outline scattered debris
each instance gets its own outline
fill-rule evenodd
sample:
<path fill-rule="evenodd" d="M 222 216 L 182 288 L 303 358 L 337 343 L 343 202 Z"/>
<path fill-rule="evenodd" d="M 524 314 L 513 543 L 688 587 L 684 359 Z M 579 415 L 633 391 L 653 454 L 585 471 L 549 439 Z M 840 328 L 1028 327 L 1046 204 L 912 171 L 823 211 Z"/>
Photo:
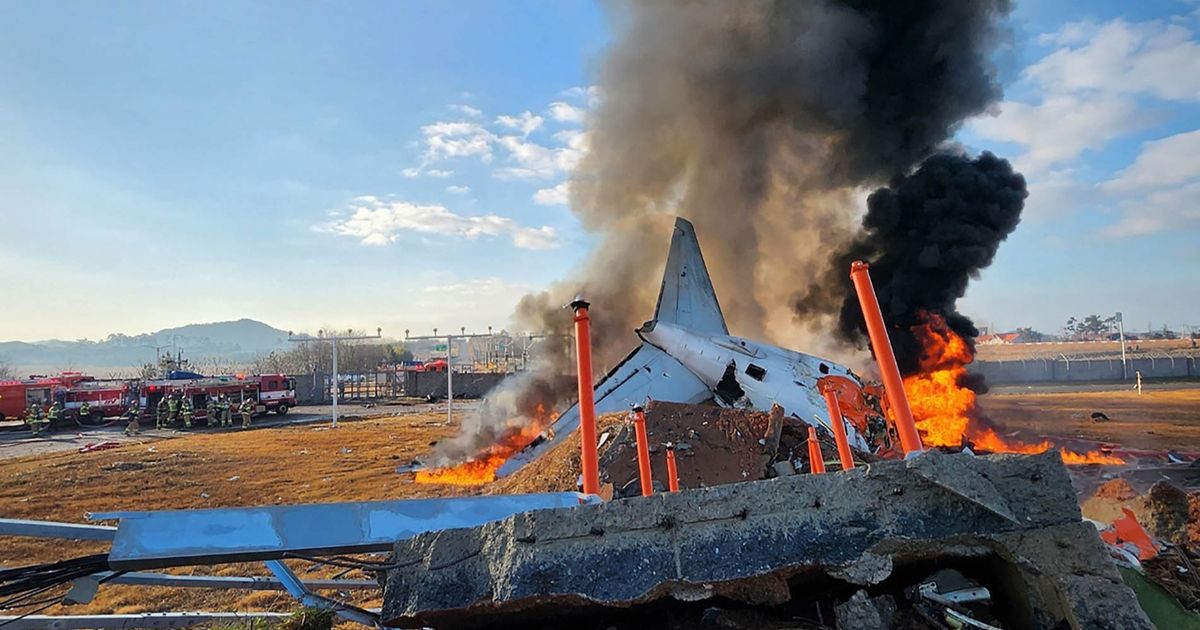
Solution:
<path fill-rule="evenodd" d="M 88 443 L 77 450 L 81 453 L 86 453 L 110 449 L 120 447 L 122 444 L 116 441 L 105 441 L 97 443 Z"/>

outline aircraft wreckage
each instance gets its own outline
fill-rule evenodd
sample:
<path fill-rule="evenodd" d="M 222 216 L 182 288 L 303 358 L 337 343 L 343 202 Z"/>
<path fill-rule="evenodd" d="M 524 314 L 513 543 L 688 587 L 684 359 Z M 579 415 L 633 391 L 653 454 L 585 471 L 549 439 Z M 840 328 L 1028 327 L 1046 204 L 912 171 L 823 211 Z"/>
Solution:
<path fill-rule="evenodd" d="M 454 628 L 478 627 L 619 628 L 973 627 L 978 628 L 1151 628 L 1091 524 L 1084 522 L 1060 454 L 975 456 L 922 450 L 900 385 L 876 394 L 848 369 L 827 360 L 729 335 L 690 223 L 678 220 L 655 318 L 638 330 L 642 345 L 593 388 L 586 302 L 575 302 L 581 402 L 560 417 L 553 436 L 508 461 L 507 472 L 526 466 L 578 428 L 584 491 L 395 501 L 92 514 L 117 526 L 0 519 L 0 535 L 109 542 L 110 550 L 51 563 L 0 570 L 0 596 L 7 602 L 38 601 L 50 588 L 71 584 L 65 602 L 87 602 L 107 583 L 182 587 L 284 589 L 306 606 L 332 610 L 343 619 L 371 626 Z M 666 494 L 643 483 L 643 496 L 604 501 L 599 490 L 595 412 L 624 410 L 648 399 L 692 404 L 712 398 L 726 407 L 767 410 L 833 433 L 840 448 L 875 449 L 893 424 L 906 457 L 822 474 L 820 448 L 810 436 L 812 473 L 677 490 L 674 471 Z M 276 613 L 169 613 L 0 617 L 5 629 L 175 627 Z M 263 561 L 275 578 L 173 575 L 161 568 Z M 334 562 L 376 575 L 378 580 L 302 580 L 293 566 Z M 382 609 L 367 611 L 326 593 L 362 588 L 383 588 Z M 645 415 L 638 411 L 639 460 L 645 460 Z M 855 283 L 865 304 L 875 299 L 867 284 Z M 877 405 L 884 394 L 895 417 L 885 418 Z M 389 552 L 387 560 L 344 555 Z M 873 347 L 891 349 L 885 340 L 872 331 Z"/>
<path fill-rule="evenodd" d="M 779 404 L 788 416 L 831 432 L 835 430 L 821 386 L 834 390 L 846 419 L 847 438 L 851 446 L 861 451 L 875 451 L 887 437 L 887 425 L 879 405 L 883 391 L 868 386 L 848 368 L 830 360 L 736 336 L 730 335 L 691 222 L 677 217 L 654 318 L 635 331 L 643 343 L 596 384 L 594 391 L 596 413 L 622 412 L 649 399 L 693 404 L 713 399 L 717 404 L 766 411 Z M 579 407 L 575 404 L 560 415 L 543 438 L 512 457 L 497 471 L 499 476 L 507 476 L 527 465 L 574 432 L 579 427 Z"/>

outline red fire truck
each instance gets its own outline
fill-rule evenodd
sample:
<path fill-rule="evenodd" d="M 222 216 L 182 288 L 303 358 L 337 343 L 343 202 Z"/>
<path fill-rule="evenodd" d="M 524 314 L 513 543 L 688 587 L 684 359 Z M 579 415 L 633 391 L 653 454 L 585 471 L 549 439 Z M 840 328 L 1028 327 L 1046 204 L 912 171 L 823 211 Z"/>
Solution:
<path fill-rule="evenodd" d="M 81 424 L 93 425 L 102 423 L 106 417 L 117 416 L 124 412 L 132 395 L 130 381 L 98 381 L 94 377 L 75 372 L 64 372 L 56 376 L 33 376 L 28 379 L 4 381 L 0 382 L 0 420 L 24 418 L 29 407 L 35 405 L 40 406 L 44 413 L 54 401 L 63 403 L 65 411 L 61 421 L 77 421 Z M 85 401 L 90 405 L 88 417 L 79 417 L 79 410 Z"/>
<path fill-rule="evenodd" d="M 244 376 L 243 375 L 210 377 L 191 379 L 171 379 L 142 381 L 139 393 L 139 401 L 147 417 L 154 417 L 158 402 L 169 394 L 178 393 L 191 399 L 195 421 L 203 421 L 207 424 L 207 408 L 209 400 L 216 398 L 223 394 L 230 403 L 237 405 L 248 399 L 256 402 L 255 414 L 273 412 L 283 415 L 296 405 L 295 379 L 282 374 Z"/>

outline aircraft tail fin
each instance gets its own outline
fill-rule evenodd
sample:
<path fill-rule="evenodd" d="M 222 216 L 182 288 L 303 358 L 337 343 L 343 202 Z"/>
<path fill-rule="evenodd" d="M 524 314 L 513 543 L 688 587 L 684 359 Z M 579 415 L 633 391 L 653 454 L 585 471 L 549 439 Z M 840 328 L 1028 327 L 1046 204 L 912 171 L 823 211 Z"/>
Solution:
<path fill-rule="evenodd" d="M 728 330 L 699 246 L 693 225 L 685 219 L 677 217 L 655 315 L 655 321 L 670 323 L 704 333 L 728 335 Z"/>

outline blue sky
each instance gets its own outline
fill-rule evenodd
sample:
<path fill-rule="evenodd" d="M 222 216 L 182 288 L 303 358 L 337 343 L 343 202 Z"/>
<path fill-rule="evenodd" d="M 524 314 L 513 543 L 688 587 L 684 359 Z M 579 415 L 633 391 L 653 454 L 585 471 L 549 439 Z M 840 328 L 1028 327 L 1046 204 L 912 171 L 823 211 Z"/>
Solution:
<path fill-rule="evenodd" d="M 7 3 L 0 10 L 0 269 L 0 293 L 8 297 L 0 339 L 97 338 L 112 332 L 137 333 L 185 323 L 252 317 L 288 330 L 354 326 L 402 336 L 403 329 L 503 327 L 517 297 L 567 274 L 591 242 L 564 203 L 562 182 L 586 147 L 586 111 L 598 97 L 590 87 L 611 30 L 602 7 L 592 1 L 537 2 L 269 3 Z M 968 295 L 963 307 L 982 323 L 1056 331 L 1068 316 L 1124 311 L 1131 327 L 1200 325 L 1200 160 L 1200 18 L 1193 2 L 1024 2 L 1011 18 L 1012 44 L 998 55 L 1007 97 L 990 116 L 967 122 L 957 140 L 1011 158 L 1032 182 L 1027 217 Z"/>

